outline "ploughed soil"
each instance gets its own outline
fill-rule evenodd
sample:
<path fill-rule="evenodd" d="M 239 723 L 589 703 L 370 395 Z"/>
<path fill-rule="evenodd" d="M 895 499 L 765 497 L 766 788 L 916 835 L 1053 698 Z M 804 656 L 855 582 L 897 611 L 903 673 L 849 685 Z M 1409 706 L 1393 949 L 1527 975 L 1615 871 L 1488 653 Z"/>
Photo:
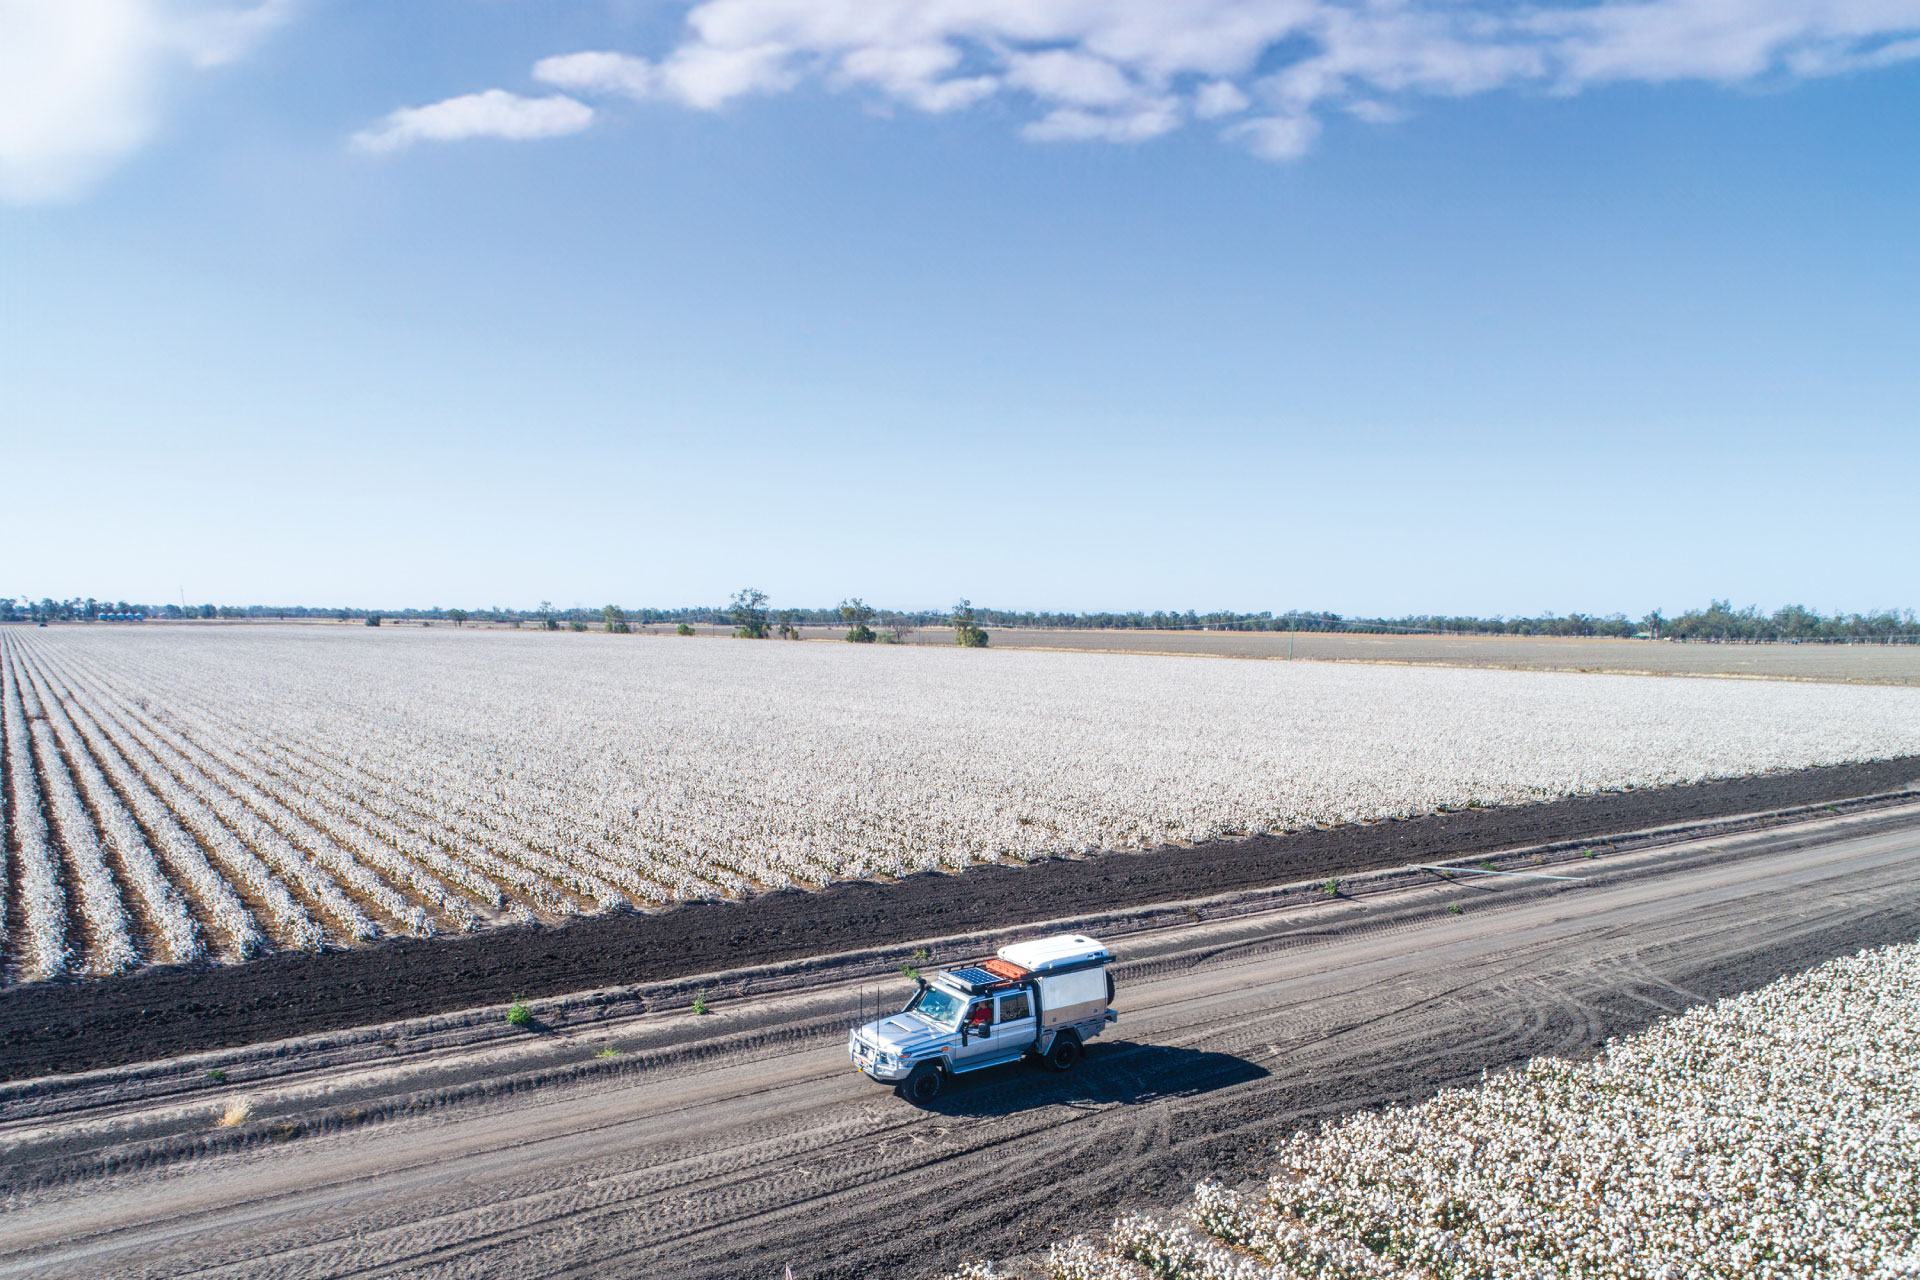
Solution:
<path fill-rule="evenodd" d="M 780 891 L 740 901 L 691 903 L 656 912 L 614 912 L 553 927 L 501 927 L 459 937 L 391 940 L 338 953 L 279 953 L 237 966 L 157 967 L 116 978 L 30 983 L 0 991 L 0 1080 L 85 1070 L 503 1002 L 695 974 L 1228 892 L 1537 844 L 1592 840 L 1632 830 L 1847 799 L 1902 788 L 1920 779 L 1920 758 L 1909 758 L 1593 796 L 1147 851 L 917 875 L 894 882 L 844 882 L 816 892 Z"/>

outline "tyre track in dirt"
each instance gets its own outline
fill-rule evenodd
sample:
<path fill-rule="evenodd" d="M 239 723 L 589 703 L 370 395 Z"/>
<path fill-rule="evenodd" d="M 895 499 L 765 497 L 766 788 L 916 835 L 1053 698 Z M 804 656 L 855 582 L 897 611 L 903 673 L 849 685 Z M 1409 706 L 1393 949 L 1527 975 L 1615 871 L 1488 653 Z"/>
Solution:
<path fill-rule="evenodd" d="M 966 1255 L 1020 1255 L 1069 1231 L 1098 1229 L 1122 1206 L 1177 1202 L 1199 1176 L 1255 1177 L 1277 1140 L 1320 1117 L 1417 1097 L 1541 1053 L 1578 1054 L 1693 1003 L 1742 990 L 1861 946 L 1920 937 L 1920 816 L 1873 827 L 1832 823 L 1823 839 L 1782 831 L 1732 859 L 1642 863 L 1631 875 L 1594 864 L 1595 883 L 1486 894 L 1461 916 L 1435 909 L 1459 886 L 1432 887 L 1425 917 L 1332 904 L 1140 940 L 1122 959 L 1142 972 L 1121 985 L 1122 1022 L 1069 1077 L 1005 1067 L 965 1081 L 923 1113 L 850 1074 L 839 1036 L 743 1048 L 734 1056 L 667 1059 L 643 1072 L 518 1094 L 371 1127 L 17 1195 L 0 1218 L 0 1275 L 780 1276 L 934 1275 Z"/>

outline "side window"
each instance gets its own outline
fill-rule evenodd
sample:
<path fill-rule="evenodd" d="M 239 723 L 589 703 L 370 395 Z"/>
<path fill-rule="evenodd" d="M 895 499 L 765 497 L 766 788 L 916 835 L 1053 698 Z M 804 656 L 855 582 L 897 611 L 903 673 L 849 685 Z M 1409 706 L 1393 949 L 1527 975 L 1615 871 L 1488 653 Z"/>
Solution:
<path fill-rule="evenodd" d="M 1000 998 L 999 1021 L 1007 1022 L 1030 1017 L 1030 996 L 1024 992 L 1006 994 Z"/>

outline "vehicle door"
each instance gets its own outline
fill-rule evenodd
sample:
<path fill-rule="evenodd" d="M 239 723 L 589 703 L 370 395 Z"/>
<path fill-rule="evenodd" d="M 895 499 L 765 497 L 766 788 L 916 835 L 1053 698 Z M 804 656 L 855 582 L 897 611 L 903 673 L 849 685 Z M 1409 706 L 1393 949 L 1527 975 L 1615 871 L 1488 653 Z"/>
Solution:
<path fill-rule="evenodd" d="M 994 1031 L 1002 1051 L 1009 1053 L 1030 1050 L 1034 1044 L 1036 1022 L 1031 993 L 1024 989 L 1000 993 Z"/>
<path fill-rule="evenodd" d="M 993 1021 L 994 1003 L 992 996 L 978 997 L 970 1004 L 962 1020 L 962 1042 L 954 1051 L 954 1064 L 957 1069 L 962 1070 L 996 1060 L 1005 1055 Z"/>

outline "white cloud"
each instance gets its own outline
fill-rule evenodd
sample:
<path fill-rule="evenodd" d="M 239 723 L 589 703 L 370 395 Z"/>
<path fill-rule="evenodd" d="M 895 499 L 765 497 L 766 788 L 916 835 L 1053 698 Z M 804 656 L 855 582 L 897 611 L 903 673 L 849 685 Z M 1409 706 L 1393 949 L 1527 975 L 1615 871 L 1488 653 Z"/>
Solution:
<path fill-rule="evenodd" d="M 1222 135 L 1231 140 L 1240 142 L 1255 154 L 1267 159 L 1278 161 L 1294 160 L 1306 154 L 1318 136 L 1320 125 L 1313 116 L 1263 116 L 1228 127 Z"/>
<path fill-rule="evenodd" d="M 789 52 L 777 46 L 723 47 L 692 45 L 683 47 L 662 63 L 615 52 L 595 51 L 549 57 L 534 64 L 534 79 L 571 91 L 622 96 L 639 101 L 662 99 L 701 109 L 715 109 L 748 94 L 780 91 L 791 87 L 796 78 L 787 64 Z"/>
<path fill-rule="evenodd" d="M 1407 112 L 1400 108 L 1384 103 L 1367 99 L 1357 99 L 1345 105 L 1346 111 L 1358 119 L 1375 124 L 1388 124 L 1397 123 L 1407 118 Z"/>
<path fill-rule="evenodd" d="M 788 63 L 792 52 L 779 44 L 762 44 L 738 47 L 691 44 L 680 49 L 658 67 L 664 94 L 687 105 L 709 110 L 724 106 L 736 98 L 757 93 L 769 93 L 791 88 L 798 78 Z"/>
<path fill-rule="evenodd" d="M 578 92 L 595 92 L 627 96 L 636 100 L 644 100 L 653 95 L 658 84 L 658 77 L 653 65 L 645 59 L 614 52 L 582 52 L 542 59 L 533 68 L 534 79 L 553 86 Z"/>
<path fill-rule="evenodd" d="M 1566 93 L 1623 80 L 1734 82 L 1829 75 L 1920 58 L 1920 0 L 1479 0 L 1022 0 L 699 0 L 688 9 L 684 37 L 654 61 L 606 51 L 545 59 L 535 77 L 564 89 L 715 109 L 749 95 L 782 93 L 810 81 L 925 112 L 952 111 L 998 96 L 1035 110 L 1020 130 L 1028 139 L 1136 142 L 1165 134 L 1185 123 L 1251 113 L 1221 135 L 1271 159 L 1293 159 L 1311 148 L 1328 109 L 1378 123 L 1402 118 L 1415 100 L 1521 88 Z"/>
<path fill-rule="evenodd" d="M 1176 104 L 1163 101 L 1126 114 L 1096 113 L 1070 107 L 1058 109 L 1022 128 L 1022 136 L 1034 141 L 1103 141 L 1119 143 L 1139 142 L 1163 135 L 1178 127 L 1183 120 Z"/>
<path fill-rule="evenodd" d="M 77 196 L 154 135 L 159 128 L 168 81 L 181 70 L 216 66 L 235 60 L 290 14 L 289 0 L 236 3 L 231 0 L 0 0 L 0 201 L 34 204 Z"/>
<path fill-rule="evenodd" d="M 453 141 L 480 137 L 516 140 L 540 139 L 578 132 L 591 124 L 596 116 L 593 108 L 563 95 L 530 99 L 498 89 L 446 99 L 423 107 L 397 109 L 378 124 L 354 136 L 353 145 L 370 152 L 391 152 L 423 141 Z"/>
<path fill-rule="evenodd" d="M 1032 54 L 1016 54 L 1008 58 L 1007 81 L 1041 98 L 1085 108 L 1106 108 L 1126 105 L 1136 99 L 1140 90 L 1111 62 L 1078 52 L 1063 50 L 1048 50 Z"/>
<path fill-rule="evenodd" d="M 177 22 L 182 44 L 187 48 L 196 66 L 217 67 L 237 60 L 248 52 L 263 38 L 292 17 L 301 0 L 254 0 L 250 4 L 217 3 L 213 4 L 177 3 L 170 6 Z"/>
<path fill-rule="evenodd" d="M 751 96 L 779 94 L 811 82 L 925 112 L 952 112 L 998 97 L 1033 114 L 1020 128 L 1028 139 L 1141 142 L 1195 121 L 1247 115 L 1221 134 L 1267 158 L 1292 159 L 1309 149 L 1330 109 L 1379 123 L 1403 117 L 1416 100 L 1521 88 L 1568 94 L 1622 81 L 1736 83 L 1838 75 L 1920 60 L 1920 0 L 1178 0 L 693 0 L 681 39 L 651 58 L 606 50 L 566 54 L 536 63 L 534 79 L 564 91 L 717 110 Z M 300 0 L 0 0 L 0 201 L 23 203 L 71 199 L 160 130 L 168 88 L 183 75 L 235 61 L 287 18 Z M 377 150 L 458 137 L 548 137 L 589 127 L 595 109 L 566 94 L 531 99 L 498 88 L 396 113 L 354 137 L 357 145 Z"/>
<path fill-rule="evenodd" d="M 1251 101 L 1243 91 L 1229 81 L 1213 81 L 1201 85 L 1194 95 L 1194 115 L 1201 119 L 1212 119 L 1239 113 L 1251 105 Z"/>
<path fill-rule="evenodd" d="M 885 96 L 929 113 L 940 113 L 966 107 L 998 91 L 1001 83 L 993 76 L 948 76 L 961 61 L 961 53 L 950 44 L 937 43 L 855 48 L 839 61 L 840 80 L 845 83 L 869 85 L 880 90 Z"/>

